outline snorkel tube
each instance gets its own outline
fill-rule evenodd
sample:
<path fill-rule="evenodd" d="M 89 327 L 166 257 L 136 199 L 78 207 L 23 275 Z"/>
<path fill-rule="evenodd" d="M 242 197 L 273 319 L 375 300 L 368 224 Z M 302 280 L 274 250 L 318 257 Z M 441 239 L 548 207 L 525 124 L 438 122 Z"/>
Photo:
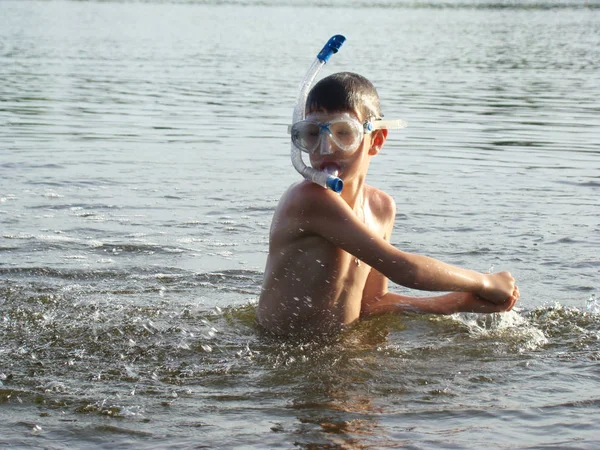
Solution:
<path fill-rule="evenodd" d="M 298 99 L 294 109 L 292 124 L 305 119 L 306 102 L 309 91 L 314 79 L 317 74 L 334 53 L 336 53 L 344 42 L 346 38 L 341 35 L 332 36 L 317 56 L 316 60 L 312 64 L 301 83 Z M 302 159 L 301 152 L 292 142 L 291 147 L 291 158 L 294 168 L 306 179 L 338 193 L 342 192 L 343 186 L 343 181 L 338 177 L 323 171 L 319 171 L 311 167 L 305 165 Z"/>

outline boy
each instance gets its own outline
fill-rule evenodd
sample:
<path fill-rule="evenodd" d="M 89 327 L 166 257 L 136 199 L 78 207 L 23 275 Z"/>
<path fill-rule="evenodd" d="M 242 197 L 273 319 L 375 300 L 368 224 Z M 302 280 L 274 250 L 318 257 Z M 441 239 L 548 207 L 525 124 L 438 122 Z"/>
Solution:
<path fill-rule="evenodd" d="M 265 329 L 278 335 L 297 334 L 327 334 L 341 330 L 363 317 L 379 314 L 409 312 L 447 314 L 458 312 L 498 312 L 511 310 L 520 294 L 510 273 L 484 274 L 452 266 L 428 257 L 402 252 L 389 243 L 395 217 L 395 203 L 389 195 L 364 183 L 371 158 L 379 153 L 388 135 L 388 129 L 376 129 L 369 133 L 363 125 L 365 121 L 374 123 L 382 117 L 378 95 L 373 85 L 364 77 L 351 73 L 338 73 L 325 78 L 315 85 L 308 95 L 306 121 L 300 122 L 296 129 L 304 127 L 313 131 L 297 132 L 295 144 L 310 152 L 310 163 L 313 168 L 335 173 L 345 182 L 341 196 L 306 180 L 293 185 L 283 195 L 274 214 L 270 234 L 269 252 L 257 312 L 258 323 Z M 443 296 L 420 298 L 403 296 L 388 291 L 388 280 L 410 288 L 432 291 L 453 291 Z"/>

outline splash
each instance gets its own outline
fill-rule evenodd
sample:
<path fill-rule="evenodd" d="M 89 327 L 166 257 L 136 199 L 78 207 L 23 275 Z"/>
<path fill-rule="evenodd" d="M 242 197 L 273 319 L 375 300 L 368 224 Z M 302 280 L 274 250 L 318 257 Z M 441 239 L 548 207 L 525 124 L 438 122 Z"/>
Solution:
<path fill-rule="evenodd" d="M 527 351 L 534 350 L 548 343 L 548 340 L 543 331 L 536 326 L 525 317 L 519 314 L 519 310 L 515 309 L 509 312 L 489 314 L 465 313 L 461 313 L 455 314 L 451 317 L 465 326 L 469 334 L 478 339 L 495 339 L 503 341 L 510 344 L 514 344 L 519 351 Z"/>
<path fill-rule="evenodd" d="M 586 308 L 587 312 L 594 314 L 600 314 L 600 303 L 595 294 L 591 294 L 590 298 L 586 301 Z"/>
<path fill-rule="evenodd" d="M 600 358 L 600 329 L 599 312 L 593 308 L 597 308 L 597 304 L 587 309 L 565 306 L 557 303 L 536 308 L 529 313 L 529 318 L 536 326 L 541 328 L 555 346 L 559 346 L 567 352 L 583 352 L 593 359 Z M 593 302 L 588 300 L 588 305 Z M 595 299 L 593 295 L 590 300 Z"/>

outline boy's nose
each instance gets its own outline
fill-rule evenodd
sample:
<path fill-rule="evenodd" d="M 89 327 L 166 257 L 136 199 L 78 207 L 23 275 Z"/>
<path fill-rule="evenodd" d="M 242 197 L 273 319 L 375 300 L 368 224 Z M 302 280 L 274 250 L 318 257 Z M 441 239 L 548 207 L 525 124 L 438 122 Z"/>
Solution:
<path fill-rule="evenodd" d="M 331 140 L 328 133 L 321 134 L 319 154 L 324 155 L 328 155 L 334 153 L 332 146 Z"/>

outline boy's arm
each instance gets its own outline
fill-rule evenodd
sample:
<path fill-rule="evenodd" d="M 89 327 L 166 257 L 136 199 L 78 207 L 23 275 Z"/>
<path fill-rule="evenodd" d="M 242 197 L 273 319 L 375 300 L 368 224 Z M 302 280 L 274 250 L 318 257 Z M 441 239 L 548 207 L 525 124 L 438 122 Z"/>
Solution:
<path fill-rule="evenodd" d="M 439 296 L 427 297 L 410 297 L 388 292 L 381 297 L 373 299 L 369 302 L 363 302 L 361 313 L 362 316 L 369 316 L 381 314 L 396 313 L 419 313 L 442 314 L 452 314 L 460 312 L 491 313 L 509 311 L 512 309 L 519 297 L 519 292 L 516 286 L 512 294 L 507 301 L 501 304 L 496 304 L 482 299 L 473 293 L 465 292 L 454 292 Z"/>
<path fill-rule="evenodd" d="M 413 297 L 396 294 L 388 291 L 388 279 L 375 269 L 371 269 L 364 288 L 361 305 L 361 316 L 365 317 L 375 315 L 393 313 L 399 314 L 408 313 L 451 314 L 462 312 L 492 313 L 497 312 L 510 311 L 519 297 L 519 292 L 517 287 L 507 301 L 501 304 L 496 304 L 479 298 L 474 294 L 466 292 L 455 292 L 439 296 L 427 297 Z M 394 224 L 395 206 L 392 201 L 388 208 L 389 220 L 386 226 L 384 239 L 389 243 Z"/>
<path fill-rule="evenodd" d="M 301 218 L 302 228 L 320 235 L 338 247 L 354 255 L 391 280 L 396 283 L 414 289 L 433 291 L 459 291 L 470 292 L 494 303 L 503 304 L 513 295 L 515 284 L 513 277 L 507 272 L 496 274 L 486 274 L 459 268 L 425 256 L 402 252 L 374 233 L 356 217 L 352 210 L 337 194 L 314 185 L 307 184 L 304 188 L 312 190 L 308 196 L 301 196 L 307 201 Z"/>

